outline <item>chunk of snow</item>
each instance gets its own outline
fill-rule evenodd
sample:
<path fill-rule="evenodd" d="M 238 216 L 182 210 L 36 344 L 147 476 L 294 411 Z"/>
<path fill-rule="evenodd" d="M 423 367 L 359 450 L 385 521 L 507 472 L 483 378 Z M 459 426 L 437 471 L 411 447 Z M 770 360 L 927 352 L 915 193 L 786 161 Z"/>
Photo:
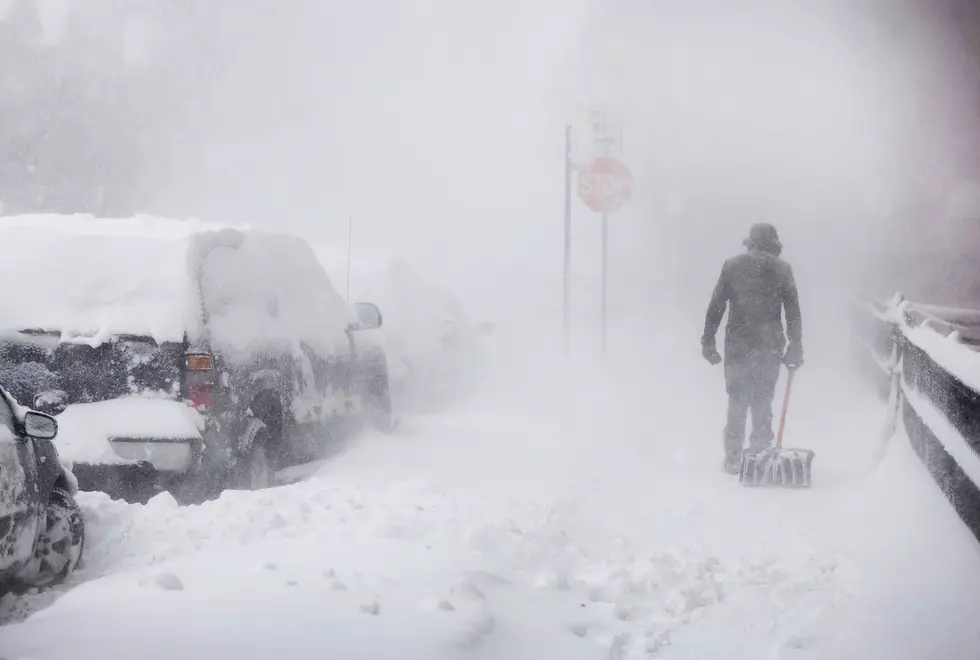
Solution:
<path fill-rule="evenodd" d="M 72 462 L 59 455 L 59 461 L 68 485 L 68 493 L 74 495 L 79 491 L 79 483 L 73 471 L 73 466 Z"/>

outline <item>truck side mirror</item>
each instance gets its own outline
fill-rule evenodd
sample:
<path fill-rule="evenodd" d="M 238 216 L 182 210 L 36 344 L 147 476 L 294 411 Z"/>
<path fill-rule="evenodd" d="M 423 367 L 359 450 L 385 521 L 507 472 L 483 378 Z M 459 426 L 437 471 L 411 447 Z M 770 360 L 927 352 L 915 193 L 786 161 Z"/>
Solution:
<path fill-rule="evenodd" d="M 25 430 L 26 434 L 34 438 L 41 439 L 52 439 L 56 437 L 58 430 L 58 425 L 56 420 L 52 417 L 48 415 L 34 411 L 28 411 L 25 416 L 24 421 Z"/>
<path fill-rule="evenodd" d="M 359 331 L 376 329 L 382 326 L 382 317 L 379 309 L 375 304 L 367 302 L 358 302 L 353 305 L 356 317 L 356 320 L 348 325 L 348 331 Z"/>

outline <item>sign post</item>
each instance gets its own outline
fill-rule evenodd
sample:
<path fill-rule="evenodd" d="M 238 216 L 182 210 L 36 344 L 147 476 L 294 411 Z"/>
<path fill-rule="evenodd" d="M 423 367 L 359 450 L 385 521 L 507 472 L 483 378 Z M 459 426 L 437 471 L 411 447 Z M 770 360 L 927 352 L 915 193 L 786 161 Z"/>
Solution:
<path fill-rule="evenodd" d="M 565 129 L 564 200 L 564 257 L 563 280 L 563 342 L 565 355 L 568 356 L 570 351 L 570 317 L 571 295 L 571 185 L 572 173 L 571 150 L 571 126 L 567 125 Z"/>
<path fill-rule="evenodd" d="M 631 195 L 633 181 L 631 172 L 616 158 L 609 156 L 600 156 L 593 159 L 589 166 L 580 171 L 578 185 L 578 195 L 589 208 L 602 215 L 601 292 L 601 325 L 602 349 L 605 353 L 607 334 L 608 228 L 608 216 L 622 207 Z"/>
<path fill-rule="evenodd" d="M 606 353 L 607 337 L 607 292 L 608 270 L 608 213 L 602 213 L 602 244 L 601 267 L 601 344 L 602 352 Z"/>

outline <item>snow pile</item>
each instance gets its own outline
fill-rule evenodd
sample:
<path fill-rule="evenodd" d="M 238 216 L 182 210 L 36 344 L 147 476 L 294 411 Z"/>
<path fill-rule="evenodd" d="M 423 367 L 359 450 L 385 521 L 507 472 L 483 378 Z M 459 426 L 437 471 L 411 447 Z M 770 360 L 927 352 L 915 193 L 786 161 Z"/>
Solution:
<path fill-rule="evenodd" d="M 110 443 L 110 438 L 140 439 L 200 439 L 204 426 L 204 420 L 197 411 L 184 403 L 158 397 L 142 396 L 132 396 L 107 401 L 69 405 L 58 417 L 59 431 L 55 442 L 61 457 L 72 462 L 95 464 L 120 464 L 132 462 L 115 451 Z"/>
<path fill-rule="evenodd" d="M 733 612 L 741 613 L 731 628 L 712 631 L 711 639 L 742 639 L 744 626 L 757 625 L 763 639 L 810 607 L 824 612 L 844 602 L 856 571 L 846 539 L 851 530 L 867 524 L 868 512 L 852 503 L 873 500 L 850 492 L 775 493 L 746 490 L 717 470 L 717 442 L 694 419 L 685 438 L 655 432 L 630 434 L 624 413 L 632 404 L 597 378 L 556 373 L 554 378 L 584 389 L 572 399 L 563 387 L 550 388 L 544 401 L 526 386 L 501 402 L 483 399 L 476 409 L 406 420 L 398 436 L 370 435 L 353 451 L 328 464 L 323 475 L 302 483 L 255 493 L 231 492 L 201 506 L 181 508 L 166 494 L 141 507 L 86 493 L 81 498 L 90 536 L 86 566 L 75 578 L 81 585 L 21 625 L 0 629 L 0 646 L 9 654 L 42 659 L 60 657 L 70 643 L 73 658 L 112 660 L 139 644 L 148 659 L 174 657 L 268 657 L 288 635 L 291 657 L 409 658 L 536 657 L 635 659 L 668 656 L 692 626 L 718 627 Z M 684 410 L 645 391 L 636 395 L 682 415 Z M 758 652 L 702 657 L 770 657 Z M 48 597 L 40 596 L 21 607 L 44 607 Z M 538 404 L 533 415 L 526 412 L 528 396 Z M 551 408 L 567 411 L 557 422 Z"/>
<path fill-rule="evenodd" d="M 41 216 L 0 217 L 0 240 L 8 248 L 0 265 L 0 278 L 9 283 L 0 302 L 0 327 L 7 330 L 35 329 L 61 332 L 66 340 L 80 339 L 95 344 L 116 333 L 144 335 L 163 341 L 183 341 L 185 330 L 197 328 L 199 312 L 194 303 L 193 273 L 189 270 L 188 255 L 192 238 L 216 228 L 197 222 L 181 222 L 149 217 L 112 220 L 81 216 Z"/>
<path fill-rule="evenodd" d="M 484 657 L 643 658 L 668 646 L 673 635 L 734 593 L 761 585 L 790 599 L 805 588 L 828 588 L 836 576 L 824 557 L 787 563 L 777 557 L 729 558 L 667 539 L 659 549 L 634 557 L 616 547 L 616 538 L 573 538 L 569 520 L 552 506 L 474 497 L 405 481 L 380 491 L 333 477 L 257 494 L 231 493 L 200 507 L 179 508 L 168 495 L 159 496 L 144 507 L 112 501 L 100 494 L 81 494 L 89 535 L 86 566 L 76 579 L 88 581 L 21 626 L 0 630 L 0 643 L 6 651 L 41 658 L 55 657 L 62 640 L 71 640 L 75 658 L 124 658 L 139 641 L 154 640 L 142 650 L 145 657 L 263 657 L 282 644 L 283 631 L 288 629 L 292 658 L 347 657 L 379 658 Z M 160 635 L 178 624 L 182 635 Z M 50 625 L 64 635 L 39 634 Z"/>

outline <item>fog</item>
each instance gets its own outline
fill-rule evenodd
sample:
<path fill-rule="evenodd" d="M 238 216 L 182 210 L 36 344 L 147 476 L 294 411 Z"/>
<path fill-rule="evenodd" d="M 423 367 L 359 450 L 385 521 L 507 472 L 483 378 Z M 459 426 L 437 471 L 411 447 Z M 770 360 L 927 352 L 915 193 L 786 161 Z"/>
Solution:
<path fill-rule="evenodd" d="M 934 226 L 974 214 L 978 197 L 969 184 L 980 162 L 974 126 L 976 60 L 955 27 L 970 18 L 946 10 L 958 3 L 825 2 L 815 6 L 759 1 L 732 7 L 720 2 L 502 0 L 491 3 L 374 0 L 353 5 L 299 0 L 291 2 L 27 2 L 0 2 L 2 38 L 21 35 L 28 51 L 5 50 L 6 95 L 39 108 L 31 90 L 75 83 L 114 144 L 75 128 L 60 149 L 31 148 L 34 160 L 63 161 L 80 141 L 96 142 L 77 169 L 106 171 L 96 198 L 48 195 L 16 205 L 3 193 L 6 211 L 88 211 L 110 215 L 144 212 L 296 231 L 313 240 L 344 244 L 352 222 L 354 252 L 382 247 L 402 254 L 436 278 L 449 282 L 486 316 L 537 313 L 552 320 L 560 314 L 564 125 L 574 125 L 576 159 L 587 158 L 586 113 L 592 103 L 617 105 L 624 117 L 623 159 L 636 176 L 631 203 L 610 219 L 610 309 L 614 322 L 628 323 L 638 314 L 676 310 L 682 318 L 700 317 L 722 259 L 738 250 L 750 223 L 766 220 L 777 225 L 798 275 L 805 308 L 822 309 L 858 287 L 883 295 L 927 281 L 901 281 L 908 268 L 881 276 L 891 251 L 945 249 Z M 598 314 L 599 220 L 577 199 L 572 203 L 575 323 L 590 327 Z M 50 144 L 52 130 L 28 124 L 22 135 L 5 126 L 7 143 Z M 44 76 L 18 81 L 15 56 L 32 61 L 51 58 Z M 61 106 L 67 124 L 73 96 L 47 101 Z M 55 188 L 72 174 L 64 169 L 47 174 Z M 114 187 L 124 191 L 116 208 L 104 200 Z M 23 159 L 24 148 L 5 147 L 7 153 Z M 70 66 L 56 59 L 70 50 Z"/>
<path fill-rule="evenodd" d="M 903 438 L 881 439 L 883 406 L 867 379 L 851 378 L 850 299 L 858 291 L 886 298 L 898 290 L 925 302 L 980 307 L 980 121 L 980 4 L 972 0 L 279 0 L 0 0 L 0 214 L 83 213 L 114 217 L 153 214 L 299 233 L 339 263 L 327 268 L 339 292 L 378 251 L 396 254 L 463 300 L 473 320 L 494 322 L 495 333 L 472 343 L 443 335 L 444 307 L 400 268 L 389 271 L 409 283 L 388 307 L 425 322 L 399 326 L 392 312 L 378 334 L 352 333 L 354 352 L 371 359 L 371 387 L 439 385 L 433 404 L 414 409 L 391 387 L 394 432 L 364 431 L 301 483 L 182 508 L 165 493 L 132 508 L 98 493 L 81 493 L 88 531 L 84 572 L 47 614 L 0 631 L 19 657 L 46 657 L 38 645 L 104 657 L 110 637 L 177 658 L 173 643 L 234 650 L 213 657 L 255 657 L 281 651 L 284 630 L 291 653 L 423 657 L 529 656 L 546 647 L 556 657 L 596 657 L 596 641 L 608 657 L 968 657 L 976 642 L 976 549 L 943 497 L 966 483 L 940 446 L 922 466 Z M 794 387 L 785 445 L 815 451 L 814 488 L 809 494 L 743 489 L 721 475 L 726 410 L 724 369 L 700 359 L 705 309 L 724 260 L 740 252 L 751 224 L 774 223 L 800 290 L 806 365 Z M 609 219 L 609 351 L 599 352 L 601 219 L 573 197 L 571 355 L 562 350 L 562 307 L 566 125 L 576 167 L 590 160 L 589 110 L 597 104 L 618 108 L 623 122 L 622 160 L 634 174 L 632 199 Z M 251 409 L 235 457 L 265 457 Z M 59 591 L 32 594 L 22 616 L 53 603 Z M 380 336 L 388 365 L 376 374 L 376 352 L 360 349 Z M 221 387 L 237 402 L 219 353 Z M 273 418 L 262 443 L 289 427 Z M 321 405 L 305 396 L 290 403 L 320 413 Z M 789 400 L 782 369 L 775 405 Z M 460 368 L 434 369 L 445 355 Z M 348 240 L 355 267 L 345 271 Z"/>

